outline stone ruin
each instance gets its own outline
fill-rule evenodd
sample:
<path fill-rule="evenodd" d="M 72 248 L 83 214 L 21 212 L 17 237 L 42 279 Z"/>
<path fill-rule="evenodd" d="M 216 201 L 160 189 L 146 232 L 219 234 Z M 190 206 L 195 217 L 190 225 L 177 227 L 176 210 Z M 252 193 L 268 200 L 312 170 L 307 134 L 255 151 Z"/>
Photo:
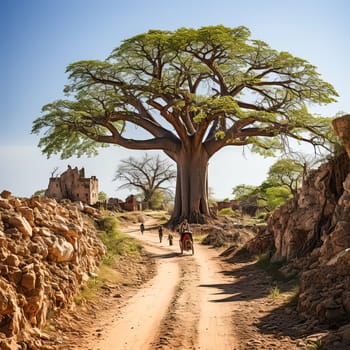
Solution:
<path fill-rule="evenodd" d="M 85 169 L 81 167 L 80 171 L 76 166 L 73 170 L 70 165 L 69 168 L 58 177 L 50 177 L 49 182 L 48 188 L 45 193 L 45 196 L 49 198 L 53 198 L 57 200 L 66 199 L 73 201 L 80 201 L 86 203 L 90 205 L 94 205 L 98 200 L 98 179 L 94 176 L 89 178 L 85 178 Z"/>
<path fill-rule="evenodd" d="M 134 211 L 143 210 L 142 203 L 138 201 L 137 200 L 135 196 L 136 195 L 129 195 L 124 201 L 118 198 L 109 198 L 107 202 L 105 204 L 106 209 L 118 211 Z"/>

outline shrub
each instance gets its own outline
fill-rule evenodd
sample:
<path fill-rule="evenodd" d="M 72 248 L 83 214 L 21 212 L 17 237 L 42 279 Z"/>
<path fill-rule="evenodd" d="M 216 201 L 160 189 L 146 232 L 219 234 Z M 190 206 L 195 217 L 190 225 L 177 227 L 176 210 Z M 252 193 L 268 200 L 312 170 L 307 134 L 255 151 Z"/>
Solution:
<path fill-rule="evenodd" d="M 77 305 L 81 305 L 86 300 L 93 299 L 95 296 L 97 291 L 107 282 L 115 284 L 121 282 L 121 278 L 118 272 L 113 268 L 115 267 L 119 257 L 129 255 L 136 256 L 140 255 L 142 248 L 141 244 L 135 239 L 124 234 L 118 230 L 118 221 L 114 217 L 106 216 L 98 222 L 98 227 L 97 234 L 104 244 L 106 246 L 107 252 L 102 259 L 102 263 L 94 275 L 88 280 L 86 284 L 77 295 L 74 296 L 74 301 Z"/>
<path fill-rule="evenodd" d="M 274 299 L 280 296 L 280 291 L 278 287 L 276 286 L 270 288 L 270 292 L 268 297 Z"/>
<path fill-rule="evenodd" d="M 220 210 L 218 214 L 220 216 L 233 216 L 234 214 L 234 212 L 232 208 L 224 208 Z"/>

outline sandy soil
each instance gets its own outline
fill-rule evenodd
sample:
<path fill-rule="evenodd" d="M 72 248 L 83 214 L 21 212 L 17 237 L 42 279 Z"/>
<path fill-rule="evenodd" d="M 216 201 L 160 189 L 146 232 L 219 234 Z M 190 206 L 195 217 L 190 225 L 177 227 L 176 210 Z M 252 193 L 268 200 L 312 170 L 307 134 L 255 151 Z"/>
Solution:
<path fill-rule="evenodd" d="M 293 307 L 288 304 L 291 298 L 292 286 L 280 285 L 281 295 L 274 299 L 269 296 L 272 285 L 271 279 L 251 261 L 239 258 L 229 260 L 219 256 L 220 251 L 195 243 L 195 254 L 186 253 L 180 256 L 177 237 L 173 246 L 169 246 L 166 235 L 160 244 L 156 229 L 146 230 L 142 236 L 136 226 L 126 228 L 125 232 L 140 239 L 149 253 L 148 260 L 141 260 L 137 268 L 126 269 L 126 274 L 140 274 L 139 282 L 121 287 L 117 290 L 107 288 L 97 304 L 88 307 L 85 311 L 67 318 L 58 333 L 60 341 L 59 349 L 116 350 L 190 349 L 203 350 L 285 350 L 308 349 L 308 342 L 323 334 L 313 334 L 310 325 L 304 324 L 298 319 Z M 151 223 L 146 222 L 146 228 Z"/>
<path fill-rule="evenodd" d="M 94 350 L 125 349 L 131 350 L 146 349 L 233 349 L 234 342 L 229 308 L 223 303 L 217 303 L 220 299 L 220 289 L 215 286 L 225 283 L 226 276 L 218 273 L 220 268 L 215 262 L 215 251 L 209 253 L 207 248 L 197 245 L 193 257 L 189 251 L 180 256 L 177 238 L 174 242 L 174 246 L 170 246 L 166 238 L 160 244 L 157 232 L 145 231 L 144 236 L 132 229 L 128 233 L 144 242 L 145 248 L 158 260 L 156 276 L 134 295 L 113 322 L 113 326 L 106 330 L 101 340 L 91 347 Z"/>

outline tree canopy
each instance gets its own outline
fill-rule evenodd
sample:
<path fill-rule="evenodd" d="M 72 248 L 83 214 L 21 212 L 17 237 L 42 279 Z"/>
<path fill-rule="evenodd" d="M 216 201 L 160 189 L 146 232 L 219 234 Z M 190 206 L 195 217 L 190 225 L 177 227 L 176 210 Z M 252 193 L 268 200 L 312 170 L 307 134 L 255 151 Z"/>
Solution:
<path fill-rule="evenodd" d="M 131 149 L 162 150 L 177 163 L 178 171 L 174 216 L 178 218 L 186 216 L 195 221 L 200 217 L 209 215 L 207 203 L 207 163 L 211 156 L 225 146 L 249 146 L 252 151 L 268 155 L 281 148 L 290 138 L 311 143 L 316 146 L 325 146 L 325 138 L 330 138 L 330 120 L 324 117 L 314 116 L 308 112 L 308 104 L 326 104 L 335 101 L 337 93 L 330 84 L 322 80 L 314 65 L 287 52 L 278 52 L 262 41 L 252 39 L 248 28 L 242 26 L 234 28 L 217 25 L 197 29 L 183 28 L 174 31 L 152 30 L 125 40 L 105 61 L 85 60 L 70 64 L 67 68 L 70 82 L 65 88 L 68 98 L 50 103 L 43 107 L 43 115 L 34 121 L 32 132 L 41 135 L 39 146 L 47 156 L 58 153 L 64 158 L 81 154 L 95 155 L 99 147 L 114 144 Z M 145 132 L 131 136 L 131 125 Z M 191 181 L 190 176 L 203 180 L 198 184 Z"/>
<path fill-rule="evenodd" d="M 259 186 L 255 186 L 243 184 L 239 184 L 233 188 L 232 192 L 236 200 L 240 201 L 242 205 L 255 205 L 260 208 L 264 208 L 270 211 L 285 203 L 287 199 L 296 194 L 298 189 L 302 183 L 304 171 L 306 171 L 305 164 L 302 164 L 295 159 L 289 158 L 284 158 L 276 161 L 269 169 L 267 178 Z"/>
<path fill-rule="evenodd" d="M 280 186 L 286 186 L 294 196 L 302 183 L 303 178 L 305 169 L 303 164 L 300 163 L 293 159 L 280 159 L 274 163 L 270 168 L 268 172 L 268 181 L 278 184 Z"/>

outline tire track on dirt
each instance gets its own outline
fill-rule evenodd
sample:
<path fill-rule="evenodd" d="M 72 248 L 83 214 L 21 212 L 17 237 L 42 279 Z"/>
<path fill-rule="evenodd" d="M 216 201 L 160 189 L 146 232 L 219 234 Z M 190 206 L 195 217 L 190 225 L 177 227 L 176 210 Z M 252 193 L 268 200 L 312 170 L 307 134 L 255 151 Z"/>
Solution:
<path fill-rule="evenodd" d="M 170 247 L 163 244 L 154 242 L 155 237 L 152 233 L 141 239 L 145 243 L 145 248 L 157 246 L 163 250 L 163 254 L 152 257 L 178 263 L 180 270 L 180 279 L 175 289 L 175 293 L 169 304 L 165 317 L 161 322 L 159 330 L 153 340 L 151 349 L 164 350 L 182 349 L 191 350 L 211 350 L 215 349 L 232 350 L 235 342 L 233 334 L 232 313 L 232 305 L 221 301 L 223 297 L 221 287 L 227 283 L 227 278 L 221 274 L 222 268 L 217 258 L 218 253 L 198 244 L 195 244 L 195 254 L 181 256 L 177 245 Z"/>
<path fill-rule="evenodd" d="M 112 326 L 106 333 L 103 339 L 93 347 L 93 350 L 105 350 L 109 349 L 128 350 L 150 349 L 163 318 L 166 317 L 167 306 L 177 288 L 180 275 L 180 269 L 176 261 L 165 261 L 159 258 L 156 276 L 147 283 L 133 296 L 128 300 L 127 305 L 123 308 Z M 159 248 L 152 247 L 152 254 L 159 255 Z"/>
<path fill-rule="evenodd" d="M 171 349 L 184 349 L 189 350 L 196 349 L 196 345 L 198 334 L 198 329 L 200 310 L 198 301 L 199 295 L 198 291 L 199 275 L 199 268 L 192 257 L 188 256 L 182 256 L 177 259 L 180 267 L 180 279 L 175 292 L 174 296 L 171 301 L 165 317 L 162 321 L 159 333 L 156 337 L 157 341 L 152 344 L 152 349 L 162 350 Z"/>
<path fill-rule="evenodd" d="M 231 303 L 225 302 L 225 295 L 222 290 L 229 282 L 227 278 L 222 273 L 222 267 L 217 257 L 218 253 L 205 247 L 197 247 L 196 254 L 200 267 L 200 285 L 199 283 L 200 295 L 199 302 L 201 306 L 199 325 L 198 349 L 203 350 L 210 350 L 214 349 L 227 350 L 234 350 L 236 341 L 233 335 L 233 330 L 232 315 L 234 311 Z"/>

